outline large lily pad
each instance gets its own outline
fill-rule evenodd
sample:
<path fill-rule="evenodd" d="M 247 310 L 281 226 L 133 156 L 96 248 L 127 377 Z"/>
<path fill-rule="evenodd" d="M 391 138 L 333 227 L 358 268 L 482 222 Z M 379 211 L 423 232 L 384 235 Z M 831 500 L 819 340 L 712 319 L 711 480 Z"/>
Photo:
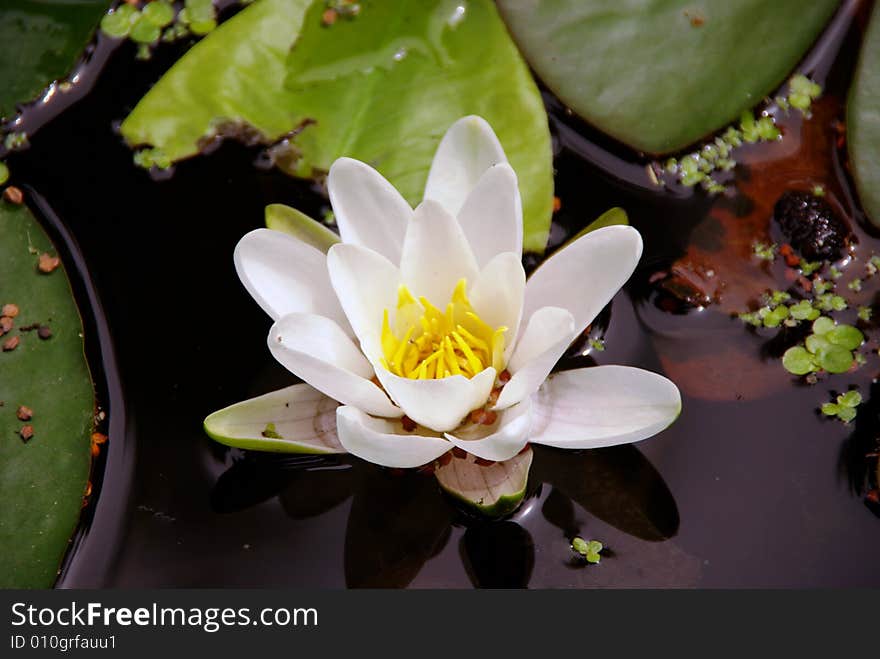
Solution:
<path fill-rule="evenodd" d="M 873 224 L 880 226 L 880 71 L 877 66 L 880 61 L 880 7 L 875 6 L 865 38 L 848 104 L 848 115 L 847 119 L 848 141 L 854 176 L 862 203 Z"/>
<path fill-rule="evenodd" d="M 102 15 L 110 5 L 110 0 L 4 0 L 0 5 L 0 43 L 15 46 L 4 48 L 0 62 L 0 117 L 9 117 L 14 113 L 16 104 L 32 100 L 53 81 L 67 74 L 87 44 Z"/>
<path fill-rule="evenodd" d="M 835 0 L 699 0 L 691 3 L 678 0 L 541 0 L 499 0 L 499 9 L 530 64 L 546 84 L 577 113 L 607 133 L 637 149 L 653 153 L 676 151 L 729 123 L 744 110 L 755 105 L 783 81 L 816 38 L 839 3 Z"/>
<path fill-rule="evenodd" d="M 198 153 L 206 138 L 222 135 L 243 135 L 271 143 L 296 130 L 289 152 L 277 162 L 296 176 L 319 176 L 339 156 L 355 157 L 376 166 L 413 205 L 420 201 L 434 149 L 447 128 L 459 117 L 473 113 L 485 117 L 495 129 L 519 178 L 523 197 L 526 250 L 541 251 L 545 246 L 552 210 L 552 159 L 547 119 L 539 92 L 490 0 L 475 0 L 465 3 L 442 0 L 396 3 L 363 1 L 359 16 L 324 27 L 321 17 L 326 3 L 301 0 L 259 0 L 200 42 L 157 83 L 122 124 L 122 133 L 130 144 L 157 147 L 173 162 Z"/>
<path fill-rule="evenodd" d="M 90 435 L 93 429 L 95 394 L 83 349 L 83 327 L 63 266 L 48 275 L 37 272 L 38 253 L 54 252 L 49 239 L 25 207 L 0 204 L 0 304 L 16 304 L 19 309 L 14 328 L 0 339 L 4 342 L 15 337 L 20 340 L 16 349 L 0 352 L 0 469 L 0 543 L 3 558 L 0 568 L 0 587 L 51 587 L 71 536 L 77 524 L 90 468 Z M 49 326 L 52 337 L 41 340 L 36 330 L 24 331 L 36 323 Z M 26 422 L 17 418 L 18 407 L 23 405 L 33 410 L 33 418 Z M 26 444 L 20 437 L 20 429 L 27 423 L 33 427 L 34 435 Z"/>

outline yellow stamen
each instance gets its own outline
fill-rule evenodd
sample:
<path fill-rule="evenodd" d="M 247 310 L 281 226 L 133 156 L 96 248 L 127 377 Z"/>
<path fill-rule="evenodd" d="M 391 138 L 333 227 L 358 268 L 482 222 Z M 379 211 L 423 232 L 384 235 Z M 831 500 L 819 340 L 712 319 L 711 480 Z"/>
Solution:
<path fill-rule="evenodd" d="M 391 361 L 394 370 L 397 375 L 403 375 L 402 366 L 404 361 L 404 357 L 407 349 L 410 345 L 410 340 L 415 329 L 415 327 L 410 327 L 397 348 Z"/>
<path fill-rule="evenodd" d="M 458 332 L 453 332 L 452 336 L 465 356 L 472 371 L 477 372 L 481 371 L 482 364 L 462 337 Z"/>
<path fill-rule="evenodd" d="M 459 359 L 455 354 L 450 338 L 447 336 L 444 340 L 443 344 L 446 357 L 446 362 L 451 369 L 453 375 L 461 375 L 462 371 L 459 364 Z"/>
<path fill-rule="evenodd" d="M 442 311 L 423 297 L 417 301 L 404 285 L 399 288 L 397 309 L 393 316 L 390 310 L 384 310 L 381 332 L 382 365 L 399 376 L 415 379 L 431 379 L 459 375 L 470 378 L 491 366 L 500 372 L 504 367 L 503 357 L 505 327 L 493 328 L 480 318 L 468 300 L 466 282 L 463 278 L 457 284 L 449 302 Z"/>

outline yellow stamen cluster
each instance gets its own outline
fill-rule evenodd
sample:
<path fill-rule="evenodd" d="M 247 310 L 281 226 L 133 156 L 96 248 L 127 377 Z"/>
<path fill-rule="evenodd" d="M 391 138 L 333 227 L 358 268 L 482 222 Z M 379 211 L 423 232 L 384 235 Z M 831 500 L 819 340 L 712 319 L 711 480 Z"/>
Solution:
<path fill-rule="evenodd" d="M 504 335 L 506 327 L 493 328 L 480 319 L 469 302 L 466 292 L 466 282 L 463 278 L 458 283 L 444 313 L 423 297 L 417 301 L 405 286 L 400 286 L 397 310 L 393 330 L 389 321 L 389 310 L 385 310 L 381 335 L 383 366 L 396 375 L 412 379 L 437 379 L 459 374 L 470 378 L 492 365 L 499 372 L 503 369 Z"/>

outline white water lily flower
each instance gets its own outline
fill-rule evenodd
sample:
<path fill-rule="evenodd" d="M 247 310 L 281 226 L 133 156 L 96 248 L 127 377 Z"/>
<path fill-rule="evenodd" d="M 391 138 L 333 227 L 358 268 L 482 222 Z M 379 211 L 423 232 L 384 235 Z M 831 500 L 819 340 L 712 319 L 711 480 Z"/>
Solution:
<path fill-rule="evenodd" d="M 246 289 L 275 321 L 267 342 L 277 360 L 306 383 L 284 391 L 286 413 L 262 436 L 325 452 L 346 451 L 378 465 L 408 468 L 430 463 L 455 446 L 490 462 L 509 460 L 531 442 L 566 448 L 592 448 L 642 440 L 666 428 L 680 412 L 680 394 L 672 382 L 654 373 L 624 366 L 601 366 L 568 371 L 547 379 L 557 360 L 631 276 L 643 250 L 640 234 L 629 226 L 613 226 L 590 232 L 553 255 L 527 281 L 522 264 L 522 209 L 516 176 L 490 126 L 482 119 L 473 115 L 457 121 L 442 139 L 431 166 L 422 203 L 413 210 L 393 186 L 372 167 L 347 157 L 337 160 L 330 169 L 327 186 L 342 240 L 326 252 L 285 233 L 262 228 L 245 235 L 235 250 L 235 266 Z M 269 393 L 264 405 L 278 404 Z"/>

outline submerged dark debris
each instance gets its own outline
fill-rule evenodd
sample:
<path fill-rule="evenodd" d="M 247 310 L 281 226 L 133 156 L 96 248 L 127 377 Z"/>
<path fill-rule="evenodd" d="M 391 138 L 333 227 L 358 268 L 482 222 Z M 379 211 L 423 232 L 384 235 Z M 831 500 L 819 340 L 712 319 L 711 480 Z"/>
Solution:
<path fill-rule="evenodd" d="M 835 212 L 825 198 L 811 193 L 798 191 L 785 191 L 774 206 L 774 217 L 783 233 L 790 242 L 793 248 L 809 261 L 836 260 L 840 258 L 849 241 L 851 232 L 848 226 Z"/>

